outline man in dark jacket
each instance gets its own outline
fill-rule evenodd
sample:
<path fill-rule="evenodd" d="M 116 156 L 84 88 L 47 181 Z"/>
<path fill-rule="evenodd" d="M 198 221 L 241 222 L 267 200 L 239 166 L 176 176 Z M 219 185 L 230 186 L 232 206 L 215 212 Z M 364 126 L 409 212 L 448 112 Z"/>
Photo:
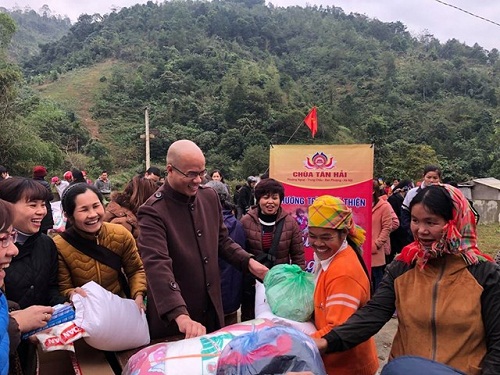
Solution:
<path fill-rule="evenodd" d="M 148 307 L 147 312 L 151 337 L 157 338 L 184 333 L 187 339 L 215 331 L 224 325 L 224 321 L 218 260 L 219 256 L 244 272 L 249 271 L 261 280 L 269 270 L 256 261 L 238 245 L 229 238 L 227 229 L 223 223 L 222 209 L 215 190 L 201 186 L 203 180 L 206 175 L 205 158 L 200 148 L 192 142 L 187 140 L 173 142 L 167 153 L 166 182 L 138 211 L 140 234 L 138 238 L 138 246 L 148 281 Z"/>
<path fill-rule="evenodd" d="M 41 184 L 48 190 L 50 194 L 48 200 L 46 200 L 46 204 L 47 212 L 46 216 L 42 219 L 41 230 L 42 233 L 47 234 L 48 230 L 53 228 L 54 223 L 51 206 L 50 202 L 55 198 L 52 192 L 50 184 L 43 179 L 47 174 L 47 169 L 43 166 L 35 166 L 33 169 L 33 179 Z"/>

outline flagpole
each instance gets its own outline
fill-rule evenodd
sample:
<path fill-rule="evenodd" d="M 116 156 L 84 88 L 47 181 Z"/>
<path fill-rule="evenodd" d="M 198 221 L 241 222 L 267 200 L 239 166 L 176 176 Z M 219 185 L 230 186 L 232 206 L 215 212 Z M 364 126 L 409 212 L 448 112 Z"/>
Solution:
<path fill-rule="evenodd" d="M 300 121 L 298 126 L 291 136 L 289 138 L 285 143 L 286 146 L 289 142 L 290 142 L 293 137 L 298 131 L 300 129 L 304 122 L 304 120 Z M 269 171 L 269 167 L 262 173 L 264 174 L 268 172 Z M 272 148 L 272 143 L 271 146 Z"/>
<path fill-rule="evenodd" d="M 299 124 L 295 131 L 294 132 L 290 137 L 285 143 L 285 145 L 289 143 L 289 142 L 298 131 L 303 125 L 303 119 Z"/>

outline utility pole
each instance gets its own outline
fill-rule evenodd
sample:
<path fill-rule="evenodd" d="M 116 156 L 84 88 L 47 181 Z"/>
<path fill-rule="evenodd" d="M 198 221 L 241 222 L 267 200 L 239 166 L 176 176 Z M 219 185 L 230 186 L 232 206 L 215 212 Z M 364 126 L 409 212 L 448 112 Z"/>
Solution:
<path fill-rule="evenodd" d="M 150 168 L 150 143 L 149 122 L 149 117 L 148 108 L 146 105 L 145 110 L 145 141 L 146 145 L 145 149 L 146 155 L 145 154 L 146 160 L 146 170 Z"/>
<path fill-rule="evenodd" d="M 144 108 L 145 114 L 145 134 L 140 136 L 140 138 L 144 138 L 145 140 L 145 154 L 146 170 L 150 168 L 150 139 L 155 137 L 153 136 L 155 135 L 150 134 L 149 129 L 149 111 L 148 113 L 149 108 L 147 106 Z"/>

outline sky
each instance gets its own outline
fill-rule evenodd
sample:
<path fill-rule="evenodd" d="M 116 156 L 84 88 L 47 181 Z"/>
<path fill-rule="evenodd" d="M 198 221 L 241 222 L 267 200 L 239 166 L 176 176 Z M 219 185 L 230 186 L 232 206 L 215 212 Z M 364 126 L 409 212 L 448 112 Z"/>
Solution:
<path fill-rule="evenodd" d="M 345 13 L 357 13 L 386 22 L 401 21 L 414 36 L 426 33 L 432 34 L 443 43 L 450 39 L 454 38 L 471 46 L 476 42 L 488 51 L 494 48 L 500 49 L 500 25 L 495 25 L 445 5 L 435 0 L 271 0 L 274 6 L 313 5 L 334 6 L 342 8 Z M 23 8 L 27 5 L 36 10 L 46 3 L 54 13 L 68 16 L 74 22 L 82 12 L 90 14 L 97 13 L 104 14 L 110 12 L 114 8 L 127 7 L 137 3 L 146 3 L 148 0 L 0 0 L 0 5 L 10 9 L 16 6 Z M 500 0 L 441 0 L 445 2 L 500 24 Z M 152 0 L 156 2 L 162 0 Z"/>

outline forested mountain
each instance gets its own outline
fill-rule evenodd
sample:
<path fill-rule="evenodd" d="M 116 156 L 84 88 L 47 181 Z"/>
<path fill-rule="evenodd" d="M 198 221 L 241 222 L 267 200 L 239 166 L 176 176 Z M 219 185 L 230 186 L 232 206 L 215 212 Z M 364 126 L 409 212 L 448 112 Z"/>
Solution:
<path fill-rule="evenodd" d="M 30 8 L 22 9 L 19 8 L 10 10 L 0 7 L 0 12 L 4 12 L 10 15 L 14 20 L 17 26 L 17 30 L 13 37 L 9 50 L 9 56 L 16 61 L 21 63 L 34 56 L 40 53 L 39 45 L 55 41 L 68 33 L 71 23 L 69 18 L 54 14 L 46 4 L 38 12 Z"/>
<path fill-rule="evenodd" d="M 269 145 L 286 143 L 312 106 L 318 106 L 319 132 L 313 140 L 304 125 L 288 143 L 330 144 L 341 143 L 375 143 L 377 177 L 418 177 L 423 164 L 431 162 L 442 164 L 447 175 L 457 180 L 489 176 L 500 178 L 500 112 L 498 107 L 500 62 L 498 50 L 486 51 L 477 44 L 470 47 L 453 40 L 441 43 L 431 35 L 411 36 L 401 22 L 385 23 L 358 15 L 348 15 L 337 7 L 275 7 L 258 0 L 230 1 L 190 1 L 180 0 L 159 4 L 149 2 L 106 15 L 82 15 L 61 40 L 41 46 L 41 54 L 23 64 L 22 68 L 29 83 L 54 91 L 70 73 L 112 64 L 114 68 L 93 83 L 98 89 L 93 97 L 89 115 L 98 127 L 91 135 L 82 133 L 82 119 L 64 105 L 51 102 L 52 109 L 46 110 L 47 101 L 23 88 L 11 103 L 8 120 L 34 127 L 49 149 L 57 148 L 57 160 L 41 154 L 56 168 L 84 162 L 97 169 L 120 170 L 136 167 L 143 162 L 144 107 L 149 106 L 154 137 L 151 145 L 153 161 L 163 166 L 167 146 L 178 138 L 188 138 L 197 142 L 207 154 L 208 167 L 221 167 L 229 178 L 238 178 L 266 170 Z M 0 148 L 0 164 L 14 164 Z"/>

